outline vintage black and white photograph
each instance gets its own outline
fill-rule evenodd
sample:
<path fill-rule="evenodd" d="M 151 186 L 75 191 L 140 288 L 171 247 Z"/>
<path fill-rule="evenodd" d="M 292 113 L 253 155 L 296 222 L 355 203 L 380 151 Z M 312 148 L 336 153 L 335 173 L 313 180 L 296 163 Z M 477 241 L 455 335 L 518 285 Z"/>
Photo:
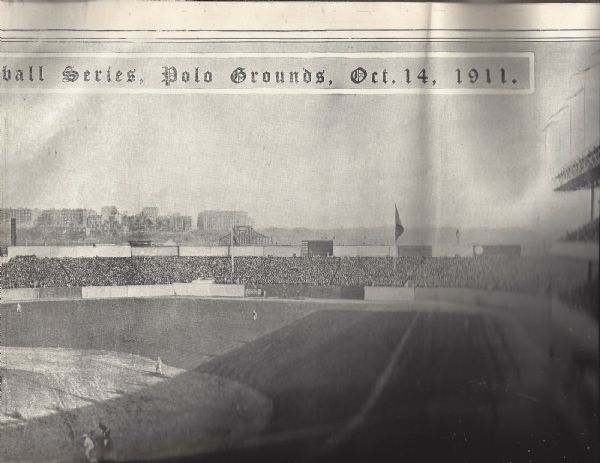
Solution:
<path fill-rule="evenodd" d="M 182 461 L 231 462 L 595 462 L 598 458 L 600 95 L 600 10 L 597 5 L 302 4 L 270 5 L 258 3 L 217 5 L 152 2 L 48 5 L 30 2 L 0 4 L 0 462 L 75 462 Z"/>

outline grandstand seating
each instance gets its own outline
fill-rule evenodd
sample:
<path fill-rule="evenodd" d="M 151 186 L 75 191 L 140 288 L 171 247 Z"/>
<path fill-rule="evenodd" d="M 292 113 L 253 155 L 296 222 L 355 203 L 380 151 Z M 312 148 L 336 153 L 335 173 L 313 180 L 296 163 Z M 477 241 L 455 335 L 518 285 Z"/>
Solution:
<path fill-rule="evenodd" d="M 572 232 L 568 232 L 563 240 L 566 241 L 593 241 L 598 242 L 600 239 L 600 217 L 580 227 Z"/>
<path fill-rule="evenodd" d="M 584 174 L 598 168 L 600 165 L 600 140 L 597 140 L 592 146 L 586 154 L 562 170 L 553 180 L 557 186 L 556 190 L 568 190 L 573 188 L 569 186 L 569 182 L 575 179 L 584 178 L 584 179 L 577 183 L 582 184 L 590 180 L 585 179 Z"/>
<path fill-rule="evenodd" d="M 355 286 L 463 287 L 507 291 L 557 293 L 569 290 L 587 281 L 588 263 L 580 260 L 555 257 L 524 257 L 502 256 L 474 257 L 399 257 L 395 263 L 393 258 L 361 257 L 235 257 L 235 272 L 231 276 L 231 260 L 227 257 L 143 257 L 121 258 L 38 258 L 30 256 L 14 258 L 1 266 L 1 283 L 3 288 L 59 287 L 145 285 L 187 283 L 197 279 L 213 279 L 217 283 L 239 282 L 250 285 L 271 284 L 289 284 Z"/>

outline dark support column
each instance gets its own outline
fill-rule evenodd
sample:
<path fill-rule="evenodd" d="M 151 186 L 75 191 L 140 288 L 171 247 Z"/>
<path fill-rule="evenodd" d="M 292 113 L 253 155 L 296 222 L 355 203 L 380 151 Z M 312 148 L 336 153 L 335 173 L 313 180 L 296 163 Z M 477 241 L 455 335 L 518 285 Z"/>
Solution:
<path fill-rule="evenodd" d="M 594 211 L 595 191 L 596 181 L 591 182 L 591 192 L 590 215 L 590 222 L 592 222 L 593 224 L 594 216 Z M 591 284 L 593 276 L 592 273 L 592 269 L 593 263 L 590 259 L 588 262 L 588 283 L 590 283 Z"/>
<path fill-rule="evenodd" d="M 11 246 L 16 246 L 17 244 L 17 233 L 16 218 L 11 218 L 10 221 L 11 226 L 10 230 L 11 234 Z"/>
<path fill-rule="evenodd" d="M 595 187 L 595 183 L 597 182 L 592 182 L 591 187 L 591 204 L 590 211 L 591 215 L 590 217 L 590 221 L 593 221 L 594 217 L 594 207 Z"/>

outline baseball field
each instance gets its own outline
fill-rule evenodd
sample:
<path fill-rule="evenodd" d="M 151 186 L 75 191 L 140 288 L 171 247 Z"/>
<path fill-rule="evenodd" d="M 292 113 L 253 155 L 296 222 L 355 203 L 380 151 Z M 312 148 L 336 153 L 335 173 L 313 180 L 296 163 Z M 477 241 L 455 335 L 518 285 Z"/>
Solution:
<path fill-rule="evenodd" d="M 166 460 L 250 461 L 597 461 L 597 339 L 576 339 L 577 334 L 553 325 L 550 313 L 524 317 L 489 308 L 428 301 L 381 303 L 318 300 L 150 298 L 140 299 L 38 301 L 21 304 L 22 312 L 17 312 L 15 303 L 1 305 L 1 352 L 0 453 L 3 461 L 85 461 L 82 436 L 103 423 L 111 428 L 114 445 L 114 461 Z M 163 363 L 162 375 L 154 370 L 159 355 Z"/>

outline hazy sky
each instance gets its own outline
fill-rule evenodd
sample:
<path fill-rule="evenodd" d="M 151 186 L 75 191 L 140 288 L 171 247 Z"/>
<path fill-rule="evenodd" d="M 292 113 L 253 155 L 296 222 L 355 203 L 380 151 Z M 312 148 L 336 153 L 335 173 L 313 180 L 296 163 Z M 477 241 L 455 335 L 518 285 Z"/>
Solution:
<path fill-rule="evenodd" d="M 573 228 L 589 219 L 589 193 L 554 194 L 550 180 L 566 160 L 546 154 L 543 126 L 569 95 L 570 76 L 589 63 L 599 44 L 542 44 L 519 44 L 509 51 L 535 51 L 536 91 L 533 95 L 496 96 L 406 95 L 291 96 L 237 95 L 54 95 L 0 96 L 0 109 L 6 124 L 2 149 L 7 158 L 6 189 L 3 205 L 46 208 L 81 207 L 98 209 L 109 203 L 132 213 L 143 206 L 158 205 L 161 210 L 195 214 L 204 209 L 245 209 L 255 218 L 257 227 L 276 226 L 339 227 L 390 225 L 393 220 L 393 204 L 397 201 L 405 226 L 507 227 L 516 226 Z"/>

